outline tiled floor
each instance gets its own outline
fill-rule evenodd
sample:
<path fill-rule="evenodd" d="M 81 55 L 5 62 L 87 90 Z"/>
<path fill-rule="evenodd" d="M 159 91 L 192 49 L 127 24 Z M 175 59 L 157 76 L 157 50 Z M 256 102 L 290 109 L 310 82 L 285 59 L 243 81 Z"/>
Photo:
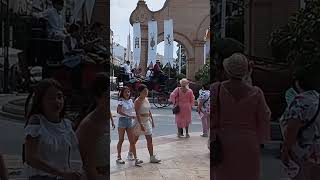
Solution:
<path fill-rule="evenodd" d="M 207 146 L 207 142 L 208 138 L 199 137 L 200 133 L 192 133 L 190 139 L 183 138 L 179 139 L 174 136 L 170 137 L 173 141 L 155 145 L 154 150 L 157 155 L 163 161 L 159 164 L 152 164 L 148 162 L 149 158 L 147 148 L 142 148 L 143 144 L 146 146 L 144 140 L 141 140 L 139 147 L 140 147 L 137 151 L 139 156 L 145 163 L 140 167 L 135 167 L 133 162 L 126 161 L 126 165 L 117 165 L 115 162 L 116 158 L 116 154 L 111 154 L 111 180 L 210 180 L 210 171 L 209 152 Z M 122 154 L 122 158 L 125 159 L 127 154 L 126 149 Z M 157 139 L 154 139 L 155 142 Z"/>

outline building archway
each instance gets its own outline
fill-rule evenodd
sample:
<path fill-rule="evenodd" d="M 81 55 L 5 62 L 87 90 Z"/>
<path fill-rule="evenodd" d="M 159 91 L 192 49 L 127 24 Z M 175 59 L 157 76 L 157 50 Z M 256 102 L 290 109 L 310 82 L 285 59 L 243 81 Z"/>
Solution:
<path fill-rule="evenodd" d="M 132 13 L 130 17 L 130 23 L 132 26 L 134 22 L 139 21 L 141 25 L 141 57 L 140 64 L 143 74 L 145 74 L 147 65 L 148 45 L 148 21 L 155 19 L 158 23 L 158 43 L 164 40 L 164 19 L 173 19 L 174 33 L 174 40 L 184 45 L 188 59 L 187 60 L 187 66 L 186 75 L 188 79 L 194 80 L 195 73 L 204 65 L 204 46 L 206 42 L 204 38 L 207 30 L 210 25 L 210 2 L 207 0 L 188 0 L 188 2 L 185 0 L 166 0 L 163 7 L 157 11 L 151 11 L 144 0 L 139 0 L 136 8 Z"/>

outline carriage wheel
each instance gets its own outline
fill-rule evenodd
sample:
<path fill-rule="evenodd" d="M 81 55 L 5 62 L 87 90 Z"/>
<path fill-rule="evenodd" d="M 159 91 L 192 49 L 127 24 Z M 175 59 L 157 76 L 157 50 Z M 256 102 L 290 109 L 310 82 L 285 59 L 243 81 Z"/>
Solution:
<path fill-rule="evenodd" d="M 169 101 L 170 95 L 168 92 L 164 92 L 163 94 L 163 98 L 165 98 L 163 102 L 164 107 L 167 107 L 172 103 Z"/>
<path fill-rule="evenodd" d="M 162 108 L 168 106 L 170 104 L 168 98 L 169 100 L 169 96 L 165 93 L 161 92 L 157 93 L 153 93 L 153 104 L 158 108 Z"/>

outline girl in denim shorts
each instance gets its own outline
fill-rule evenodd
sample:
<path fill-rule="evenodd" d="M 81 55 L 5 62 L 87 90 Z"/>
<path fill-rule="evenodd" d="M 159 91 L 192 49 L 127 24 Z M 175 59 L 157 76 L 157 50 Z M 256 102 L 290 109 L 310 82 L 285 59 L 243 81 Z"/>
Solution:
<path fill-rule="evenodd" d="M 134 105 L 132 100 L 130 97 L 130 89 L 126 86 L 121 89 L 119 97 L 119 101 L 117 109 L 117 113 L 119 114 L 118 127 L 119 141 L 117 145 L 118 156 L 116 162 L 119 164 L 125 164 L 121 157 L 121 150 L 124 139 L 125 132 L 127 132 L 128 139 L 130 144 L 130 148 L 133 151 L 128 154 L 128 159 L 131 160 L 135 160 L 135 165 L 138 166 L 143 162 L 137 158 L 135 145 L 134 140 L 133 127 L 132 129 L 133 124 L 132 120 L 136 118 L 137 117 L 133 114 L 134 110 Z"/>

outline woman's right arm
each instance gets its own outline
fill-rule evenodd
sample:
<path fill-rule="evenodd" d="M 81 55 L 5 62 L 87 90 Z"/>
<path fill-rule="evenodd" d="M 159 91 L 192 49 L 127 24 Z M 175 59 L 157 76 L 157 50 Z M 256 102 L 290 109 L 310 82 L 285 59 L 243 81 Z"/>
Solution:
<path fill-rule="evenodd" d="M 3 180 L 9 180 L 7 168 L 6 168 L 4 160 L 2 154 L 0 154 L 0 179 Z"/>
<path fill-rule="evenodd" d="M 31 137 L 31 135 L 28 135 L 26 138 L 25 149 L 26 163 L 32 167 L 36 169 L 38 169 L 47 173 L 58 176 L 63 177 L 65 176 L 64 172 L 63 172 L 58 169 L 51 166 L 45 161 L 41 159 L 38 155 L 39 154 L 38 150 L 39 144 L 39 137 Z"/>
<path fill-rule="evenodd" d="M 90 179 L 98 179 L 99 175 L 97 170 L 96 167 L 96 158 L 97 160 L 96 153 L 96 148 L 97 140 L 99 136 L 97 133 L 97 131 L 92 131 L 91 133 L 83 134 L 80 136 L 82 139 L 79 138 L 79 145 L 82 158 L 83 161 L 85 165 L 85 169 L 87 174 L 87 178 Z"/>
<path fill-rule="evenodd" d="M 293 145 L 296 143 L 299 130 L 303 127 L 304 124 L 303 124 L 301 120 L 300 120 L 290 119 L 292 120 L 288 120 L 288 122 L 286 130 L 284 133 L 284 139 L 282 151 L 282 156 L 281 158 L 284 164 L 287 164 L 289 160 L 290 156 L 292 156 L 291 152 L 292 150 Z"/>

